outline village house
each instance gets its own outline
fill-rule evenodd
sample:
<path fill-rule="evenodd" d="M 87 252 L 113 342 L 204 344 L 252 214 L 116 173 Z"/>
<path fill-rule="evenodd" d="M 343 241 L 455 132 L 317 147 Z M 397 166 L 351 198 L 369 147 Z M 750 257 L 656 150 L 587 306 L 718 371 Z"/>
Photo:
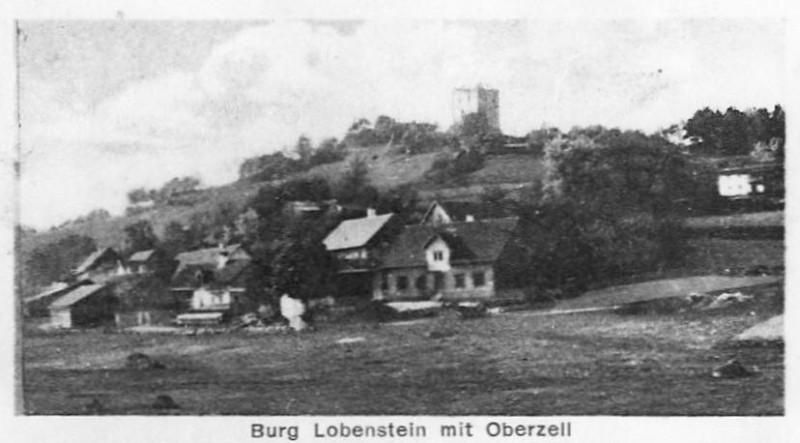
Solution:
<path fill-rule="evenodd" d="M 387 246 L 395 235 L 402 227 L 397 217 L 393 213 L 377 215 L 374 209 L 368 209 L 366 217 L 344 220 L 325 237 L 323 243 L 327 251 L 333 255 L 337 262 L 337 283 L 340 291 L 357 296 L 369 297 L 371 290 L 371 273 L 377 265 L 381 250 Z"/>
<path fill-rule="evenodd" d="M 100 284 L 90 284 L 77 287 L 58 298 L 49 307 L 51 325 L 64 328 L 85 327 L 93 327 L 113 323 L 114 319 L 114 312 L 118 301 L 111 293 L 108 286 Z"/>
<path fill-rule="evenodd" d="M 170 324 L 183 307 L 175 294 L 171 292 L 165 281 L 154 273 L 132 274 L 115 280 L 109 284 L 111 292 L 119 302 L 116 307 L 114 315 L 116 326 L 122 328 L 145 325 Z"/>
<path fill-rule="evenodd" d="M 177 316 L 179 323 L 204 322 L 219 322 L 254 308 L 251 294 L 247 293 L 247 281 L 252 271 L 252 258 L 239 244 L 209 248 L 181 253 L 176 258 L 179 264 L 171 280 L 170 290 L 179 300 L 183 300 L 185 307 L 189 312 Z"/>
<path fill-rule="evenodd" d="M 97 250 L 87 257 L 72 273 L 76 281 L 89 280 L 95 283 L 102 283 L 118 276 L 125 275 L 127 271 L 122 257 L 112 248 L 107 247 Z"/>
<path fill-rule="evenodd" d="M 127 268 L 129 273 L 136 274 L 148 274 L 155 273 L 159 267 L 165 265 L 167 259 L 159 249 L 149 249 L 149 250 L 137 251 L 130 256 L 127 261 Z"/>
<path fill-rule="evenodd" d="M 784 170 L 782 165 L 770 163 L 764 163 L 719 169 L 717 184 L 718 192 L 720 196 L 728 199 L 761 198 L 783 199 L 785 191 L 784 184 Z"/>
<path fill-rule="evenodd" d="M 374 300 L 420 300 L 433 298 L 451 300 L 501 298 L 506 295 L 504 291 L 519 287 L 522 280 L 521 275 L 529 271 L 522 266 L 522 252 L 513 240 L 519 219 L 513 217 L 493 219 L 406 226 L 393 240 L 381 257 L 380 264 L 372 274 L 372 291 Z"/>

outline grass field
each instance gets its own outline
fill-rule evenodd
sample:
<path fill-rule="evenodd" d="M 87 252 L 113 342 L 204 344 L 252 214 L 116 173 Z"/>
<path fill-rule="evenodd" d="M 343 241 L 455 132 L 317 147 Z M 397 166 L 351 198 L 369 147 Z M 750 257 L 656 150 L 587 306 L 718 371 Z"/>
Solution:
<path fill-rule="evenodd" d="M 771 226 L 780 227 L 784 225 L 784 211 L 767 211 L 765 212 L 757 212 L 737 214 L 707 216 L 687 218 L 685 223 L 687 227 L 697 229 L 723 228 L 732 227 L 760 227 Z"/>
<path fill-rule="evenodd" d="M 689 243 L 691 249 L 685 259 L 683 268 L 696 273 L 713 273 L 728 268 L 744 268 L 761 265 L 768 266 L 783 266 L 785 261 L 785 254 L 786 248 L 783 240 L 746 240 L 698 237 L 691 239 Z"/>
<path fill-rule="evenodd" d="M 610 313 L 540 316 L 521 311 L 465 321 L 450 317 L 400 324 L 349 323 L 319 325 L 318 331 L 296 335 L 249 335 L 243 332 L 224 335 L 179 336 L 118 334 L 95 331 L 54 334 L 30 333 L 24 338 L 24 411 L 30 414 L 85 414 L 85 405 L 96 397 L 109 414 L 157 414 L 150 405 L 158 394 L 170 395 L 181 407 L 174 414 L 257 414 L 261 415 L 330 414 L 699 415 L 774 415 L 783 413 L 783 348 L 778 346 L 734 347 L 725 345 L 731 337 L 781 311 L 782 300 L 759 298 L 749 304 L 722 310 L 624 316 Z M 711 378 L 711 368 L 732 358 L 760 369 L 756 376 L 738 379 Z M 167 368 L 142 371 L 123 369 L 126 355 L 141 351 L 163 362 Z M 362 337 L 361 343 L 337 344 L 339 338 Z"/>
<path fill-rule="evenodd" d="M 704 293 L 775 283 L 781 281 L 782 277 L 772 276 L 733 277 L 727 276 L 710 275 L 668 279 L 663 279 L 611 287 L 590 291 L 578 298 L 563 300 L 557 304 L 557 309 L 577 309 L 595 307 L 610 307 L 628 303 L 638 302 L 663 298 L 685 296 L 693 292 Z"/>

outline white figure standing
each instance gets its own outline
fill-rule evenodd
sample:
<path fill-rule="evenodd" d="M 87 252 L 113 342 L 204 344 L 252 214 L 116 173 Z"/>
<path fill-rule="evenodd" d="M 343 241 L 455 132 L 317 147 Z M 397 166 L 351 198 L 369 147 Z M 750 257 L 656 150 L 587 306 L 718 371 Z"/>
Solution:
<path fill-rule="evenodd" d="M 281 315 L 289 321 L 289 326 L 296 331 L 300 331 L 306 328 L 306 325 L 301 316 L 305 313 L 305 304 L 300 300 L 294 299 L 287 294 L 283 294 L 280 299 L 280 305 Z"/>

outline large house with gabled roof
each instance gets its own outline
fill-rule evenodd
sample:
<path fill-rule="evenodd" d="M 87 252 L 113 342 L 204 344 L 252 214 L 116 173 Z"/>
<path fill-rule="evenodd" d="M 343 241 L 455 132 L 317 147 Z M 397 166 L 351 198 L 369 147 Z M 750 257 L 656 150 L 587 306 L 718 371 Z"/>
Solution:
<path fill-rule="evenodd" d="M 504 297 L 512 289 L 523 285 L 528 270 L 524 268 L 525 254 L 518 241 L 518 217 L 499 217 L 476 204 L 432 202 L 420 224 L 403 226 L 393 214 L 378 215 L 369 210 L 367 217 L 342 221 L 324 240 L 325 248 L 337 258 L 339 291 L 347 295 L 357 295 L 382 300 L 419 300 L 435 298 L 460 300 Z"/>
<path fill-rule="evenodd" d="M 202 312 L 218 314 L 220 319 L 224 316 L 236 315 L 253 301 L 247 285 L 248 280 L 254 271 L 250 254 L 239 244 L 214 247 L 184 252 L 176 256 L 178 266 L 170 280 L 170 291 L 180 300 L 184 300 L 185 308 L 192 312 Z"/>
<path fill-rule="evenodd" d="M 335 257 L 337 264 L 337 281 L 340 289 L 353 295 L 368 297 L 371 292 L 371 274 L 378 265 L 381 251 L 387 247 L 397 233 L 402 229 L 402 225 L 397 217 L 392 213 L 379 215 L 374 210 L 368 209 L 366 217 L 344 220 L 325 237 L 323 243 L 327 251 Z"/>
<path fill-rule="evenodd" d="M 432 298 L 462 300 L 486 299 L 496 297 L 505 290 L 519 287 L 520 275 L 528 271 L 522 267 L 524 252 L 515 240 L 518 222 L 516 217 L 504 218 L 406 226 L 383 253 L 380 262 L 373 273 L 372 289 L 373 299 L 390 300 L 415 300 Z"/>
<path fill-rule="evenodd" d="M 96 283 L 102 283 L 115 277 L 127 274 L 127 270 L 123 259 L 113 248 L 107 247 L 96 250 L 85 259 L 78 267 L 73 270 L 73 275 L 76 281 L 89 280 Z"/>

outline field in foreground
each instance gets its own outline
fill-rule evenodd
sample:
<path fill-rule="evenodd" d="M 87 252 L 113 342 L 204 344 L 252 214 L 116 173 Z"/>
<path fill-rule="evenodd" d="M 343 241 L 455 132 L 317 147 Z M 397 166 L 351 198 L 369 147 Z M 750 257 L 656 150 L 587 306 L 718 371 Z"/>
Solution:
<path fill-rule="evenodd" d="M 602 313 L 536 317 L 524 311 L 470 320 L 443 318 L 399 324 L 322 324 L 317 332 L 295 335 L 249 335 L 245 333 L 198 336 L 107 334 L 97 331 L 25 336 L 23 347 L 25 412 L 31 414 L 85 414 L 87 404 L 96 398 L 108 414 L 157 414 L 150 406 L 157 394 L 170 395 L 181 407 L 174 414 L 258 414 L 262 415 L 329 414 L 695 415 L 778 415 L 783 413 L 783 348 L 779 346 L 726 346 L 730 338 L 782 310 L 782 294 L 778 285 L 750 302 L 718 310 L 632 315 Z M 711 369 L 732 358 L 759 370 L 755 376 L 735 379 L 713 379 Z M 124 369 L 125 357 L 132 352 L 144 352 L 163 362 L 167 368 L 142 371 Z M 343 338 L 364 339 L 347 344 L 336 343 Z"/>

